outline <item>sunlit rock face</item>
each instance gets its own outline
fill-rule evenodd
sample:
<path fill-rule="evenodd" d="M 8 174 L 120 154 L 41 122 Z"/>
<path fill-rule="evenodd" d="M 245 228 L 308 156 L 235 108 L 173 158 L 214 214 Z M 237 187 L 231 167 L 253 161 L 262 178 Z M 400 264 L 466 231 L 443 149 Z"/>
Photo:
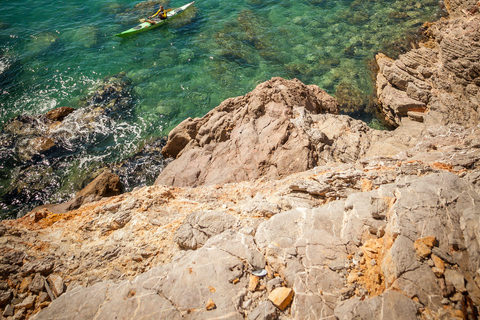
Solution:
<path fill-rule="evenodd" d="M 457 117 L 448 117 L 449 107 L 434 109 L 432 101 L 439 104 L 461 98 L 452 91 L 450 100 L 433 82 L 430 89 L 416 80 L 411 83 L 422 90 L 413 91 L 409 76 L 388 79 L 385 69 L 401 65 L 402 57 L 396 61 L 380 56 L 384 61 L 379 74 L 384 77 L 383 94 L 390 90 L 401 98 L 388 98 L 400 108 L 390 114 L 399 126 L 393 131 L 378 131 L 337 112 L 337 103 L 317 87 L 307 86 L 296 80 L 272 79 L 245 96 L 227 100 L 202 119 L 188 119 L 172 132 L 162 153 L 175 159 L 159 177 L 156 184 L 116 196 L 95 198 L 72 211 L 57 215 L 45 207 L 16 220 L 4 221 L 0 224 L 0 307 L 5 317 L 44 319 L 62 319 L 73 313 L 79 319 L 139 319 L 146 318 L 191 319 L 407 319 L 476 318 L 480 302 L 479 248 L 480 186 L 480 126 L 474 121 L 463 121 L 462 112 L 470 112 L 473 106 L 464 104 Z M 471 13 L 472 2 L 448 2 L 453 9 L 451 23 L 470 23 L 478 19 L 478 12 Z M 425 106 L 425 110 L 403 110 L 402 103 Z M 430 27 L 450 31 L 449 19 Z M 474 83 L 464 77 L 472 93 Z M 277 138 L 278 132 L 285 132 L 284 139 Z M 461 83 L 450 77 L 453 86 Z"/>

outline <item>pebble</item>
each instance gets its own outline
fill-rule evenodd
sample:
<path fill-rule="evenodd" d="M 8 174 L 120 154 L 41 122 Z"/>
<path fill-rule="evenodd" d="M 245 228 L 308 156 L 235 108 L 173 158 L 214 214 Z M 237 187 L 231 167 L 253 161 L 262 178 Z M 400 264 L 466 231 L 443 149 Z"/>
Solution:
<path fill-rule="evenodd" d="M 286 309 L 291 302 L 293 298 L 294 292 L 291 288 L 282 287 L 278 288 L 277 288 L 270 293 L 268 297 L 269 300 L 282 311 Z"/>
<path fill-rule="evenodd" d="M 207 302 L 206 306 L 206 310 L 212 310 L 216 308 L 216 306 L 212 299 L 209 299 Z"/>
<path fill-rule="evenodd" d="M 450 300 L 448 298 L 444 298 L 441 300 L 441 304 L 444 305 L 448 305 L 450 304 Z"/>
<path fill-rule="evenodd" d="M 375 259 L 372 259 L 370 262 L 371 266 L 375 266 L 377 263 Z"/>
<path fill-rule="evenodd" d="M 3 317 L 6 317 L 13 316 L 14 312 L 13 306 L 10 304 L 8 304 L 3 313 Z"/>

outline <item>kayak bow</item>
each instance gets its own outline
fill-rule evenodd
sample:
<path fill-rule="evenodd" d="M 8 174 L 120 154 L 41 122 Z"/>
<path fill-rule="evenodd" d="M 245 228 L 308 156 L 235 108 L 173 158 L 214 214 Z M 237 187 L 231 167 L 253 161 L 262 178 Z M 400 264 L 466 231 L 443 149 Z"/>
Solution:
<path fill-rule="evenodd" d="M 156 24 L 153 24 L 148 22 L 144 22 L 132 28 L 121 33 L 114 35 L 120 37 L 125 37 L 131 35 L 148 30 L 149 30 L 164 24 L 165 22 L 183 11 L 192 5 L 196 1 L 193 1 L 183 6 L 173 10 L 167 12 L 167 19 L 162 20 L 158 19 L 150 19 L 156 22 Z"/>

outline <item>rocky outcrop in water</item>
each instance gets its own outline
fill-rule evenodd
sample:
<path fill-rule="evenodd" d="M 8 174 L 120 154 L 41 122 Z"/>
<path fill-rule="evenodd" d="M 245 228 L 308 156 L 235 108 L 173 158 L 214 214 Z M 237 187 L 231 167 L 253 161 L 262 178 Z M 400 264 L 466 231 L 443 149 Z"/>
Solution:
<path fill-rule="evenodd" d="M 393 125 L 397 126 L 401 124 L 401 119 L 406 117 L 433 125 L 455 123 L 467 126 L 473 126 L 479 122 L 480 87 L 480 18 L 478 13 L 476 1 L 447 1 L 446 5 L 449 10 L 450 18 L 441 20 L 432 24 L 426 24 L 425 34 L 428 38 L 418 48 L 400 56 L 398 60 L 393 60 L 379 53 L 376 58 L 380 70 L 377 77 L 377 95 L 389 122 Z"/>
<path fill-rule="evenodd" d="M 328 136 L 319 134 L 311 136 L 302 127 L 302 123 L 295 124 L 291 119 L 296 118 L 300 115 L 318 114 L 327 112 L 338 113 L 338 106 L 334 99 L 316 86 L 306 86 L 297 80 L 288 81 L 280 78 L 275 78 L 260 85 L 252 92 L 246 96 L 229 99 L 200 119 L 187 119 L 170 132 L 167 143 L 162 152 L 165 157 L 176 157 L 175 164 L 165 167 L 155 184 L 179 186 L 194 186 L 204 184 L 224 183 L 256 179 L 261 177 L 276 178 L 311 168 L 317 163 L 315 148 L 322 150 L 324 145 L 329 145 Z"/>
<path fill-rule="evenodd" d="M 125 72 L 114 76 L 106 77 L 101 85 L 75 109 L 70 107 L 60 107 L 52 110 L 43 115 L 34 116 L 26 115 L 18 116 L 10 120 L 5 124 L 1 133 L 0 144 L 0 163 L 2 167 L 2 179 L 11 180 L 10 186 L 1 193 L 2 210 L 13 212 L 24 209 L 24 204 L 30 204 L 29 210 L 36 205 L 44 203 L 54 196 L 62 186 L 61 180 L 65 178 L 65 170 L 69 163 L 75 161 L 76 155 L 89 148 L 93 148 L 112 135 L 118 120 L 128 118 L 133 102 L 131 81 L 127 78 Z M 94 176 L 90 177 L 86 175 L 84 184 L 78 181 L 79 186 L 84 187 L 105 169 L 93 166 L 91 170 Z"/>

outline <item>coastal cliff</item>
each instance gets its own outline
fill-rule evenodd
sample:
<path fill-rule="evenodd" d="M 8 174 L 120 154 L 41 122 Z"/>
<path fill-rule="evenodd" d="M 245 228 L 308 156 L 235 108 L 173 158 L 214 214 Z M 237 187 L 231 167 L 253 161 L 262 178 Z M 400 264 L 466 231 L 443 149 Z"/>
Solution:
<path fill-rule="evenodd" d="M 226 100 L 202 118 L 187 119 L 171 132 L 162 153 L 174 158 L 159 175 L 154 185 L 116 196 L 99 190 L 119 189 L 111 180 L 96 179 L 67 205 L 39 208 L 21 218 L 0 222 L 0 308 L 5 319 L 405 319 L 477 319 L 480 303 L 480 181 L 479 70 L 480 12 L 475 1 L 447 1 L 450 17 L 426 26 L 427 39 L 418 47 L 394 60 L 378 54 L 377 96 L 387 118 L 397 128 L 393 131 L 374 130 L 361 121 L 339 114 L 336 101 L 317 86 L 280 78 L 271 79 L 244 96 Z"/>

